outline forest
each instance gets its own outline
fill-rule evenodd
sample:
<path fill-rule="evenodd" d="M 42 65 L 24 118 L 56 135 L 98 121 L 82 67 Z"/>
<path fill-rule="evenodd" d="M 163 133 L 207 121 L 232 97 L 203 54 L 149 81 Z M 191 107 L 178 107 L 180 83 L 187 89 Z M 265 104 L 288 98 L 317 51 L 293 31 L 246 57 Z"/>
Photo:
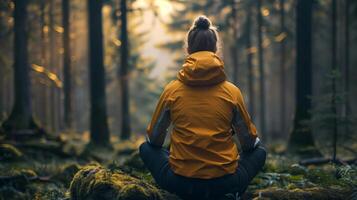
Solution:
<path fill-rule="evenodd" d="M 146 140 L 146 129 L 165 85 L 175 79 L 187 55 L 184 41 L 188 30 L 197 16 L 207 15 L 217 27 L 220 38 L 220 47 L 217 54 L 224 60 L 227 78 L 241 89 L 250 115 L 258 130 L 258 134 L 269 153 L 264 168 L 252 181 L 242 199 L 322 199 L 357 199 L 357 104 L 357 66 L 357 56 L 353 56 L 357 49 L 357 1 L 347 0 L 148 0 L 0 0 L 0 200 L 152 200 L 181 199 L 176 195 L 168 192 L 158 186 L 141 159 L 138 152 L 139 145 Z M 167 136 L 164 146 L 169 149 L 171 138 Z"/>

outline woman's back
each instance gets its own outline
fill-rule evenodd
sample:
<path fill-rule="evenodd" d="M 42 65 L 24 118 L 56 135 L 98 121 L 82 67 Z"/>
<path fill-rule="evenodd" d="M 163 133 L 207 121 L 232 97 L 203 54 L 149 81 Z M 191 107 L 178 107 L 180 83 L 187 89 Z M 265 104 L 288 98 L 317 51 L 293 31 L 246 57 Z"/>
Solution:
<path fill-rule="evenodd" d="M 235 108 L 240 107 L 244 107 L 244 105 L 238 106 L 242 101 L 239 89 L 227 81 L 225 81 L 226 77 L 224 72 L 223 63 L 213 52 L 205 51 L 201 51 L 190 55 L 186 60 L 182 70 L 178 74 L 178 80 L 173 81 L 167 85 L 162 95 L 163 99 L 161 103 L 164 106 L 160 113 L 169 112 L 170 120 L 173 125 L 173 131 L 171 137 L 170 160 L 170 166 L 175 173 L 187 177 L 207 179 L 234 173 L 237 167 L 238 154 L 236 146 L 232 139 L 232 121 Z M 149 133 L 154 128 L 155 124 L 152 124 L 149 128 Z M 156 123 L 160 123 L 160 120 L 156 120 Z M 161 120 L 165 120 L 163 116 Z"/>
<path fill-rule="evenodd" d="M 219 199 L 222 195 L 238 198 L 246 189 L 249 183 L 265 163 L 266 153 L 264 149 L 259 147 L 259 140 L 256 129 L 249 116 L 245 107 L 242 95 L 239 89 L 227 80 L 224 71 L 224 64 L 216 54 L 217 50 L 218 36 L 216 29 L 206 17 L 202 16 L 195 20 L 187 35 L 186 42 L 188 56 L 177 76 L 177 80 L 170 82 L 164 89 L 147 130 L 149 140 L 140 146 L 140 156 L 158 184 L 163 188 L 176 194 L 185 199 Z M 173 125 L 171 140 L 170 153 L 162 148 L 169 124 Z M 237 148 L 232 138 L 235 133 L 238 137 L 242 151 L 240 159 Z"/>

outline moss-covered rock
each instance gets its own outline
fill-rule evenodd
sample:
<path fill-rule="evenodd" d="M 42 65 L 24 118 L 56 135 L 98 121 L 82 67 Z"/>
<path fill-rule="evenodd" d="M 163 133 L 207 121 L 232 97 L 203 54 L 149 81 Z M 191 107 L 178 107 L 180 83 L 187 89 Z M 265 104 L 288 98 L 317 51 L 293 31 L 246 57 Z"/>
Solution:
<path fill-rule="evenodd" d="M 0 144 L 0 160 L 7 161 L 16 160 L 22 157 L 23 155 L 23 153 L 18 149 L 14 146 L 10 144 Z"/>
<path fill-rule="evenodd" d="M 79 170 L 75 175 L 70 185 L 70 195 L 72 200 L 94 200 L 98 199 L 105 200 L 141 200 L 139 199 L 148 200 L 159 200 L 163 199 L 159 189 L 137 178 L 128 175 L 119 170 L 110 170 L 96 164 L 91 164 L 93 165 L 88 165 Z"/>

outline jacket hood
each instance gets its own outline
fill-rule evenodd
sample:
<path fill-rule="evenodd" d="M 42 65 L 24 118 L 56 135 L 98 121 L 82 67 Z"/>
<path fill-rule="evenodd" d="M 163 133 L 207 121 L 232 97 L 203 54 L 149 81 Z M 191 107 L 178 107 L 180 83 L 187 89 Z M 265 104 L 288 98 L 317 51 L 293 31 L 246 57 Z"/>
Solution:
<path fill-rule="evenodd" d="M 203 86 L 214 85 L 222 82 L 226 80 L 226 76 L 224 70 L 224 64 L 222 60 L 214 53 L 209 51 L 200 51 L 189 55 L 185 60 L 181 70 L 178 73 L 177 78 L 182 82 L 187 85 L 194 86 Z"/>

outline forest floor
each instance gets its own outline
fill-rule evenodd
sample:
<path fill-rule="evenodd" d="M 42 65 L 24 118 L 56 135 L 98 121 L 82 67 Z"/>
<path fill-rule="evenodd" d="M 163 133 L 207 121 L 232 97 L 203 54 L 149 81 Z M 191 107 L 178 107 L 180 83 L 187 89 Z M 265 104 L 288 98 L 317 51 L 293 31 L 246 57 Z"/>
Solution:
<path fill-rule="evenodd" d="M 0 144 L 0 200 L 20 200 L 24 199 L 49 200 L 70 199 L 74 200 L 89 199 L 170 199 L 179 199 L 178 197 L 158 188 L 150 174 L 144 166 L 138 154 L 138 146 L 145 140 L 141 137 L 135 138 L 129 141 L 121 142 L 114 138 L 110 149 L 99 149 L 87 146 L 88 135 L 82 136 L 74 135 L 70 136 L 62 134 L 57 141 L 50 141 L 43 139 L 34 141 L 28 140 L 19 143 L 9 142 Z M 328 163 L 323 165 L 306 167 L 298 164 L 297 158 L 281 155 L 281 147 L 271 147 L 266 164 L 263 170 L 251 183 L 243 199 L 357 199 L 357 165 L 338 166 Z"/>

